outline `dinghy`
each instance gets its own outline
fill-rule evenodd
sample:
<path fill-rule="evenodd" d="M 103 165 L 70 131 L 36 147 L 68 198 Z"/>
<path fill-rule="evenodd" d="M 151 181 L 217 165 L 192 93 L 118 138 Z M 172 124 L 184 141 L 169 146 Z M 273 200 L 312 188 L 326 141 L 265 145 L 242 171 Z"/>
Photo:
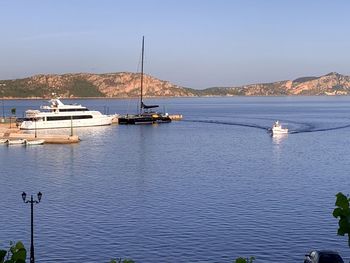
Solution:
<path fill-rule="evenodd" d="M 28 146 L 37 145 L 41 145 L 45 143 L 45 140 L 29 140 L 31 141 L 27 140 L 26 141 L 26 145 Z"/>
<path fill-rule="evenodd" d="M 21 145 L 25 143 L 27 141 L 23 139 L 14 139 L 12 140 L 7 140 L 6 144 L 7 143 L 9 145 Z"/>

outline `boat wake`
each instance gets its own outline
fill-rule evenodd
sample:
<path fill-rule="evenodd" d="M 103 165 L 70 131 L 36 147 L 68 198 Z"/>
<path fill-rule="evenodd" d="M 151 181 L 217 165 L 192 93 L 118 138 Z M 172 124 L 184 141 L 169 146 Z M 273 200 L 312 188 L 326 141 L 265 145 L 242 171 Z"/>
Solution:
<path fill-rule="evenodd" d="M 346 124 L 348 125 L 334 127 L 322 128 L 307 129 L 295 130 L 291 130 L 290 133 L 291 134 L 308 133 L 313 132 L 322 132 L 327 131 L 338 130 L 348 128 L 350 128 L 350 124 Z"/>
<path fill-rule="evenodd" d="M 247 127 L 259 129 L 265 130 L 267 131 L 271 129 L 270 127 L 262 126 L 254 124 L 241 123 L 237 122 L 227 122 L 223 121 L 205 120 L 182 120 L 187 122 L 202 123 L 214 124 L 223 125 L 229 125 L 236 126 Z"/>
<path fill-rule="evenodd" d="M 323 128 L 321 127 L 318 128 L 317 125 L 310 123 L 304 123 L 287 120 L 284 120 L 283 123 L 286 123 L 290 128 L 288 133 L 291 134 L 312 133 L 310 132 L 323 132 L 348 128 L 350 128 L 350 124 L 340 126 Z M 248 123 L 234 122 L 223 121 L 211 120 L 182 120 L 186 122 L 201 123 L 213 124 L 222 125 L 228 125 L 246 127 L 259 129 L 264 130 L 269 132 L 271 131 L 271 127 L 270 126 L 266 126 Z"/>

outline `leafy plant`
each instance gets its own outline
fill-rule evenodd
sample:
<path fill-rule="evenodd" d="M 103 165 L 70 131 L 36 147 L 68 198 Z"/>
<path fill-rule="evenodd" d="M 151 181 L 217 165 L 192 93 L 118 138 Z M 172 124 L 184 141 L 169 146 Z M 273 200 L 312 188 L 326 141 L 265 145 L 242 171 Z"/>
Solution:
<path fill-rule="evenodd" d="M 339 226 L 337 234 L 341 236 L 343 236 L 348 233 L 348 244 L 350 248 L 350 211 L 349 204 L 350 198 L 349 198 L 342 193 L 340 191 L 336 196 L 336 201 L 335 205 L 338 206 L 334 209 L 333 214 L 334 217 L 337 218 L 339 217 Z"/>
<path fill-rule="evenodd" d="M 111 260 L 110 263 L 134 263 L 136 262 L 131 259 L 126 259 L 122 260 L 121 258 L 117 260 L 115 259 Z"/>
<path fill-rule="evenodd" d="M 255 259 L 255 257 L 245 258 L 240 257 L 236 259 L 234 263 L 253 263 L 253 262 Z"/>
<path fill-rule="evenodd" d="M 75 97 L 104 97 L 105 95 L 93 84 L 87 80 L 86 80 L 82 78 L 74 78 L 66 87 L 68 94 L 72 95 Z"/>
<path fill-rule="evenodd" d="M 26 250 L 22 242 L 16 242 L 18 243 L 10 242 L 10 247 L 8 251 L 4 250 L 0 250 L 0 263 L 25 263 L 26 257 Z"/>
<path fill-rule="evenodd" d="M 255 259 L 255 257 L 245 258 L 240 257 L 238 258 L 233 262 L 236 263 L 253 263 L 253 262 Z M 126 259 L 122 260 L 121 258 L 119 259 L 114 259 L 109 262 L 110 263 L 134 263 L 136 262 L 130 259 Z"/>

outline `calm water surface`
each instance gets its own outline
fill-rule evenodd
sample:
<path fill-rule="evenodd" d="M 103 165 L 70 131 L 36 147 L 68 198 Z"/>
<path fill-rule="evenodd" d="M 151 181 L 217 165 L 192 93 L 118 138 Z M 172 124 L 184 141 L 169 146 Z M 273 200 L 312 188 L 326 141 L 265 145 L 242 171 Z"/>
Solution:
<path fill-rule="evenodd" d="M 167 112 L 184 114 L 184 121 L 152 126 L 117 126 L 75 129 L 82 141 L 75 145 L 46 145 L 34 147 L 0 146 L 0 186 L 2 202 L 0 216 L 0 246 L 7 246 L 10 240 L 23 240 L 28 249 L 30 238 L 30 207 L 21 201 L 21 191 L 30 193 L 43 192 L 42 202 L 35 206 L 35 229 L 36 261 L 40 263 L 49 262 L 108 262 L 111 258 L 128 257 L 140 262 L 230 262 L 238 256 L 255 256 L 258 262 L 303 262 L 303 255 L 313 248 L 338 250 L 348 261 L 350 254 L 346 238 L 337 236 L 337 220 L 332 217 L 336 192 L 350 193 L 349 175 L 350 165 L 350 97 L 287 97 L 243 98 L 192 98 L 152 101 L 166 106 Z M 135 111 L 136 100 L 80 100 L 71 102 L 77 102 L 96 110 L 123 113 Z M 6 113 L 15 106 L 20 116 L 25 109 L 38 107 L 44 102 L 39 100 L 4 101 Z M 271 137 L 267 130 L 276 119 L 288 126 L 292 133 L 281 137 Z"/>

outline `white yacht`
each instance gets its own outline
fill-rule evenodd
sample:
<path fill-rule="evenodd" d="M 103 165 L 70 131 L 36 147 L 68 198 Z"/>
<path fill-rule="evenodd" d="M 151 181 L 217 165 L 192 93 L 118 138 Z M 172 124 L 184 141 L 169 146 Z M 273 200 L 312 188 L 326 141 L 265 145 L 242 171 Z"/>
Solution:
<path fill-rule="evenodd" d="M 84 107 L 80 105 L 75 104 L 71 105 L 65 105 L 58 97 L 50 100 L 51 105 L 47 106 L 40 106 L 43 111 L 35 110 L 26 110 L 26 117 L 20 125 L 20 129 L 27 130 L 44 129 L 63 128 L 80 127 L 99 126 L 110 125 L 116 116 L 114 115 L 105 115 L 98 111 L 91 111 Z"/>
<path fill-rule="evenodd" d="M 280 125 L 279 121 L 276 121 L 273 126 L 272 129 L 272 134 L 287 134 L 288 132 L 288 128 L 283 128 L 281 124 Z"/>

